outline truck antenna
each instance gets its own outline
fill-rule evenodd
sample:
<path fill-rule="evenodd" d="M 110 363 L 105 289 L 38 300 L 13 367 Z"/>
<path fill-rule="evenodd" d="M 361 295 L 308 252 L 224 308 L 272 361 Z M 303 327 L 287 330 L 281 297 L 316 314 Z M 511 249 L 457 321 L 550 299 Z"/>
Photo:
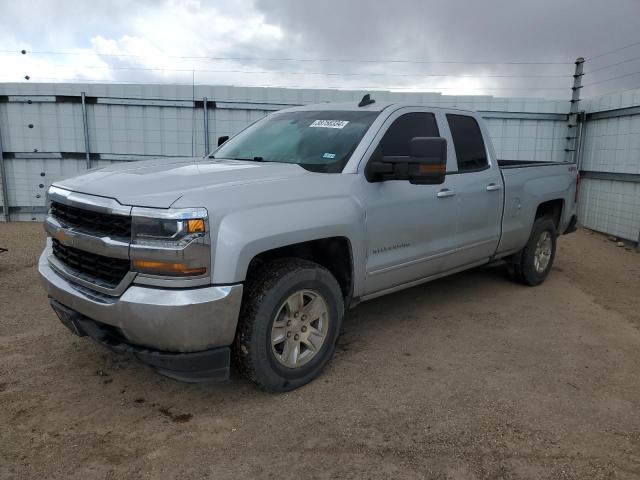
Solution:
<path fill-rule="evenodd" d="M 365 94 L 362 98 L 358 105 L 358 107 L 362 107 L 375 103 L 375 100 L 374 100 L 370 98 L 370 94 Z"/>

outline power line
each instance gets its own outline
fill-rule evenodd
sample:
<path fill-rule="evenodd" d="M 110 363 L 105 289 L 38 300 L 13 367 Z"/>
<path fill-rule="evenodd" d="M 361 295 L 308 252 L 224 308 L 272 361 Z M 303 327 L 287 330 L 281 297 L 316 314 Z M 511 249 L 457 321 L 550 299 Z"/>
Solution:
<path fill-rule="evenodd" d="M 584 87 L 586 87 L 602 83 L 605 83 L 614 80 L 640 74 L 640 71 L 635 71 L 637 72 L 633 72 L 617 76 L 602 80 L 585 84 Z"/>
<path fill-rule="evenodd" d="M 249 57 L 200 56 L 189 56 L 158 54 L 139 55 L 137 54 L 120 54 L 102 53 L 93 51 L 89 52 L 49 51 L 37 50 L 29 51 L 23 50 L 19 52 L 15 50 L 0 50 L 1 53 L 45 55 L 94 55 L 112 57 L 126 57 L 143 58 L 156 57 L 186 59 L 195 59 L 219 61 L 229 60 L 236 61 L 278 61 L 289 62 L 358 63 L 397 63 L 420 64 L 473 64 L 496 65 L 572 65 L 574 62 L 561 62 L 553 61 L 549 62 L 531 61 L 506 61 L 502 62 L 486 61 L 461 61 L 439 60 L 427 61 L 392 59 L 331 59 L 289 58 Z"/>
<path fill-rule="evenodd" d="M 177 72 L 218 73 L 266 74 L 309 75 L 336 76 L 382 76 L 405 77 L 440 77 L 463 78 L 561 78 L 568 79 L 571 75 L 484 75 L 444 74 L 416 73 L 389 73 L 373 72 L 369 73 L 357 72 L 314 72 L 294 71 L 272 70 L 219 70 L 186 68 L 182 69 L 166 67 L 133 67 L 86 65 L 78 65 L 50 64 L 49 66 L 57 68 L 88 69 L 111 70 L 159 71 Z"/>
<path fill-rule="evenodd" d="M 640 60 L 640 57 L 636 57 L 634 58 L 625 60 L 611 64 L 591 70 L 590 69 L 587 73 L 586 71 L 585 74 L 591 74 L 605 69 L 610 68 L 621 65 L 626 63 L 635 61 Z"/>
<path fill-rule="evenodd" d="M 429 90 L 524 90 L 528 91 L 545 90 L 569 90 L 568 88 L 562 87 L 470 87 L 448 86 L 386 86 L 382 85 L 356 86 L 348 86 L 344 88 L 340 86 L 294 85 L 258 85 L 232 84 L 230 86 L 258 88 L 292 88 L 348 90 L 350 89 L 361 90 L 412 90 L 416 89 Z M 192 86 L 192 82 L 186 83 L 175 83 L 144 81 L 145 82 L 109 80 L 98 80 L 75 78 L 43 77 L 31 77 L 32 80 L 51 80 L 57 82 L 94 83 L 137 85 L 161 85 L 184 86 Z M 13 75 L 2 74 L 0 77 L 13 77 Z"/>
<path fill-rule="evenodd" d="M 639 41 L 605 52 L 599 54 L 586 59 L 588 61 L 589 61 L 620 51 L 635 46 L 640 45 L 640 41 Z"/>
<path fill-rule="evenodd" d="M 640 90 L 640 84 L 636 86 L 631 88 L 619 90 L 615 90 L 599 94 L 598 96 L 601 97 L 606 95 L 617 94 L 621 94 L 630 91 L 636 90 Z M 592 100 L 594 99 L 590 99 L 588 100 Z"/>

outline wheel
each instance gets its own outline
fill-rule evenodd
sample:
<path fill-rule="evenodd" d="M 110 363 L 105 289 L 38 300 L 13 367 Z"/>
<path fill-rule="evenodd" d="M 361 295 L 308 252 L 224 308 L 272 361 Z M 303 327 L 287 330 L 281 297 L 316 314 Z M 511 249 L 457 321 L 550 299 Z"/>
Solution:
<path fill-rule="evenodd" d="M 555 256 L 557 235 L 554 221 L 548 217 L 542 217 L 535 220 L 528 242 L 522 250 L 507 261 L 507 265 L 510 274 L 513 279 L 521 283 L 532 286 L 541 284 L 547 277 L 552 267 Z"/>
<path fill-rule="evenodd" d="M 240 372 L 264 390 L 280 392 L 295 389 L 309 382 L 318 376 L 333 354 L 344 314 L 344 302 L 339 284 L 329 271 L 316 263 L 300 259 L 290 258 L 275 260 L 265 265 L 247 280 L 234 347 L 234 361 Z"/>

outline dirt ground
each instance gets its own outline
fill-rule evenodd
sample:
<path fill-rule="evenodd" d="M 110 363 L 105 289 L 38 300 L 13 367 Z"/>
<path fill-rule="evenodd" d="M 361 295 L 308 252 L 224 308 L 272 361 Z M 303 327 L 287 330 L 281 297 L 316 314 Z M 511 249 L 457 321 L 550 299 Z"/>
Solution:
<path fill-rule="evenodd" d="M 45 238 L 40 224 L 0 224 L 0 245 L 11 251 L 0 254 L 0 479 L 177 478 L 310 478 L 559 479 L 640 478 L 640 254 L 617 246 L 602 235 L 583 231 L 560 239 L 555 267 L 545 285 L 533 288 L 512 284 L 499 267 L 477 269 L 362 304 L 348 314 L 336 357 L 319 379 L 291 394 L 264 394 L 239 377 L 223 384 L 187 385 L 161 377 L 131 359 L 113 354 L 66 331 L 50 309 L 36 271 L 36 262 Z"/>

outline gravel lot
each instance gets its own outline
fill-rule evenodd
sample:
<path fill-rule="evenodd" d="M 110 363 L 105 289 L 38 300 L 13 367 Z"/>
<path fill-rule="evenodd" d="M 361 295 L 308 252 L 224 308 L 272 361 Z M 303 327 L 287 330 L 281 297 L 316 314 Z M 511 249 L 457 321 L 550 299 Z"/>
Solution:
<path fill-rule="evenodd" d="M 0 245 L 11 251 L 0 254 L 0 478 L 118 478 L 433 478 L 638 479 L 640 472 L 640 254 L 616 245 L 604 236 L 583 231 L 560 239 L 555 268 L 547 282 L 536 289 L 509 283 L 502 268 L 481 268 L 362 304 L 348 315 L 336 357 L 318 381 L 285 395 L 264 394 L 240 378 L 222 384 L 186 385 L 159 376 L 131 359 L 110 353 L 84 339 L 77 339 L 61 325 L 49 307 L 35 268 L 45 238 L 40 224 L 0 224 Z"/>

